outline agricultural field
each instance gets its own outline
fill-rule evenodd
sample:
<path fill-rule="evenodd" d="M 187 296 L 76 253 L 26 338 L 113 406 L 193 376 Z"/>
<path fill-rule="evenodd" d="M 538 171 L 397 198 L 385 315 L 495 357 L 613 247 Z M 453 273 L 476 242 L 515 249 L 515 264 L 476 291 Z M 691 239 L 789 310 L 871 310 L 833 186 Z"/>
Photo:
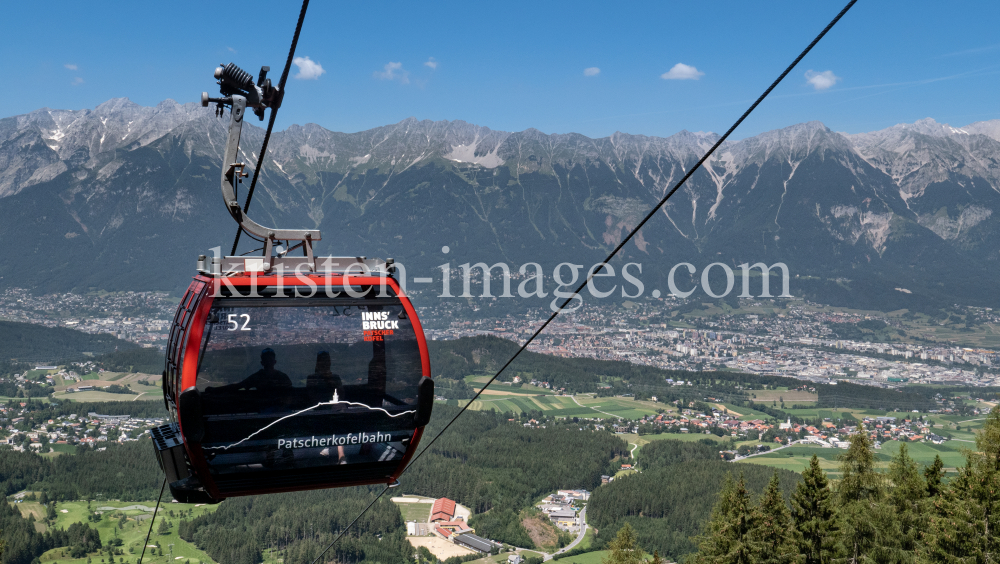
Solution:
<path fill-rule="evenodd" d="M 757 390 L 752 390 L 748 392 L 753 400 L 758 403 L 771 402 L 781 402 L 783 398 L 786 405 L 814 403 L 818 401 L 818 394 L 813 392 L 803 391 L 790 391 L 786 388 L 777 388 L 779 389 Z"/>
<path fill-rule="evenodd" d="M 59 370 L 41 370 L 33 369 L 27 371 L 24 375 L 25 379 L 29 381 L 33 381 L 37 380 L 41 376 L 51 374 L 55 374 Z"/>
<path fill-rule="evenodd" d="M 86 385 L 97 387 L 104 387 L 112 385 L 126 386 L 137 393 L 132 395 L 111 393 L 98 390 L 91 390 L 80 392 L 66 392 L 67 388 L 85 384 L 69 381 L 70 382 L 57 383 L 53 397 L 60 400 L 86 402 L 91 401 L 110 401 L 157 400 L 162 398 L 162 391 L 159 385 L 160 376 L 140 373 L 124 373 L 104 372 L 99 375 L 92 373 L 83 377 Z M 150 385 L 139 384 L 140 380 L 146 382 Z"/>
<path fill-rule="evenodd" d="M 412 502 L 402 502 L 392 499 L 400 511 L 404 521 L 416 521 L 422 523 L 428 522 L 430 515 L 430 511 L 433 505 L 432 503 Z"/>
<path fill-rule="evenodd" d="M 642 447 L 652 442 L 660 440 L 674 440 L 690 442 L 696 442 L 707 438 L 718 443 L 721 451 L 724 444 L 728 442 L 729 437 L 719 437 L 713 434 L 695 433 L 667 433 L 643 435 L 632 434 L 630 433 L 617 435 L 623 440 L 632 445 L 637 445 L 638 448 L 633 452 L 633 457 L 640 451 Z M 759 441 L 746 441 L 749 443 L 756 443 Z"/>
<path fill-rule="evenodd" d="M 515 394 L 538 395 L 536 394 L 555 395 L 556 391 L 542 387 L 536 386 L 526 383 L 522 383 L 520 387 L 515 387 L 509 383 L 501 382 L 495 382 L 490 386 L 489 390 L 499 390 Z M 490 376 L 475 375 L 465 376 L 464 380 L 467 384 L 478 390 L 489 381 Z"/>
<path fill-rule="evenodd" d="M 730 404 L 713 404 L 717 409 L 722 409 L 744 421 L 761 420 L 766 420 L 773 419 L 773 417 L 763 412 L 754 410 L 748 407 L 737 406 Z"/>
<path fill-rule="evenodd" d="M 559 564 L 602 564 L 603 560 L 608 557 L 609 551 L 605 550 L 600 551 L 595 551 L 567 557 L 558 560 Z M 647 561 L 651 558 L 647 556 Z"/>
<path fill-rule="evenodd" d="M 157 388 L 156 390 L 161 395 L 157 396 L 155 393 L 145 392 L 140 395 L 117 394 L 99 391 L 87 391 L 74 393 L 56 392 L 52 395 L 54 399 L 66 401 L 89 402 L 122 401 L 130 401 L 137 400 L 141 401 L 162 400 L 162 391 Z"/>
<path fill-rule="evenodd" d="M 739 461 L 785 469 L 800 473 L 807 467 L 813 454 L 817 455 L 821 468 L 834 478 L 839 477 L 839 456 L 846 451 L 842 449 L 798 445 L 745 459 Z M 931 443 L 916 442 L 906 443 L 910 456 L 921 466 L 930 465 L 937 454 L 941 457 L 946 471 L 954 472 L 956 468 L 963 466 L 965 461 L 961 450 L 975 445 L 967 442 L 954 440 L 938 445 Z M 882 444 L 880 449 L 876 450 L 877 467 L 887 471 L 891 458 L 897 453 L 901 443 L 893 440 Z"/>
<path fill-rule="evenodd" d="M 25 402 L 29 399 L 24 398 L 11 397 L 7 396 L 0 396 L 0 402 L 5 403 L 12 401 L 17 402 Z M 49 398 L 45 397 L 31 397 L 30 402 L 50 403 Z"/>
<path fill-rule="evenodd" d="M 649 415 L 655 415 L 660 410 L 665 410 L 669 407 L 665 404 L 649 401 L 638 401 L 633 398 L 621 397 L 596 397 L 592 394 L 582 394 L 574 396 L 558 396 L 551 393 L 526 393 L 522 389 L 511 389 L 502 385 L 494 389 L 491 385 L 469 408 L 476 410 L 495 410 L 499 412 L 511 412 L 517 414 L 541 410 L 548 417 L 610 418 L 614 417 L 633 420 Z M 464 400 L 448 400 L 448 405 L 464 405 Z"/>
<path fill-rule="evenodd" d="M 87 510 L 87 502 L 61 502 L 56 505 L 57 518 L 53 526 L 57 528 L 66 528 L 72 523 L 83 522 L 98 530 L 104 545 L 117 536 L 123 540 L 124 558 L 134 562 L 142 551 L 142 546 L 149 528 L 149 520 L 156 502 L 152 501 L 136 503 L 120 502 L 91 502 L 91 510 Z M 193 518 L 216 509 L 214 505 L 168 503 L 161 504 L 144 562 L 165 564 L 190 561 L 197 564 L 214 562 L 209 556 L 191 544 L 179 538 L 177 534 L 177 526 L 182 514 L 187 515 L 190 510 Z M 38 559 L 43 563 L 87 564 L 87 557 L 75 559 L 69 557 L 67 547 L 50 550 Z M 46 525 L 39 521 L 44 515 L 44 510 L 38 502 L 23 502 L 16 505 L 25 518 L 31 513 L 36 519 L 36 527 L 40 532 L 46 530 Z M 172 524 L 168 533 L 162 535 L 157 533 L 161 518 Z M 104 517 L 98 522 L 88 522 L 88 516 L 93 512 L 100 512 Z M 162 548 L 162 555 L 152 553 L 156 545 Z M 119 529 L 122 514 L 126 518 Z"/>

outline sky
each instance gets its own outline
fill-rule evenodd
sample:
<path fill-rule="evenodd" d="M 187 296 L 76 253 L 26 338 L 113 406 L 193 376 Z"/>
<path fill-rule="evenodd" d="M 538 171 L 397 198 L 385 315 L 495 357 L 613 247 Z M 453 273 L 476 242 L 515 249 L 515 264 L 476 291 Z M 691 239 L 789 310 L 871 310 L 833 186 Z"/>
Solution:
<path fill-rule="evenodd" d="M 461 120 L 497 130 L 514 131 L 534 128 L 546 133 L 577 133 L 596 138 L 620 132 L 664 137 L 682 130 L 724 132 L 845 4 L 846 0 L 651 2 L 333 2 L 313 0 L 307 15 L 275 129 L 312 122 L 334 131 L 356 132 L 414 117 L 421 120 Z M 197 102 L 202 91 L 218 94 L 212 74 L 218 63 L 234 62 L 255 76 L 261 65 L 269 65 L 275 84 L 285 63 L 300 4 L 296 2 L 105 2 L 87 3 L 19 3 L 6 6 L 4 34 L 0 41 L 0 74 L 6 81 L 0 118 L 44 108 L 89 110 L 112 98 L 124 97 L 148 107 L 163 101 Z M 860 0 L 732 136 L 737 139 L 815 119 L 838 131 L 858 134 L 928 117 L 955 126 L 1000 118 L 1000 33 L 1000 1 Z"/>

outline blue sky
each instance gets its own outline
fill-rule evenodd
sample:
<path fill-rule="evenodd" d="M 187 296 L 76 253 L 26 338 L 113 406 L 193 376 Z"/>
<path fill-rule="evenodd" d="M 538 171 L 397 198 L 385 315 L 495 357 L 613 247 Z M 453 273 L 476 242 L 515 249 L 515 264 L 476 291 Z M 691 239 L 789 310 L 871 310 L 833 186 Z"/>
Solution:
<path fill-rule="evenodd" d="M 533 127 L 549 134 L 574 132 L 601 138 L 615 131 L 666 137 L 681 130 L 723 132 L 842 7 L 846 0 L 691 2 L 330 2 L 312 1 L 296 55 L 310 61 L 293 68 L 277 127 L 313 122 L 332 130 L 354 132 L 407 119 L 462 120 L 500 130 L 517 131 Z M 0 72 L 6 81 L 1 116 L 17 115 L 41 108 L 89 109 L 113 97 L 125 97 L 147 106 L 168 99 L 191 103 L 215 86 L 211 74 L 218 63 L 233 61 L 255 75 L 262 63 L 270 65 L 276 83 L 286 56 L 299 6 L 298 2 L 30 3 L 8 4 L 0 47 Z M 862 132 L 928 117 L 957 126 L 1000 117 L 1000 33 L 1000 1 L 860 1 L 734 135 L 736 139 L 815 119 L 837 131 Z"/>

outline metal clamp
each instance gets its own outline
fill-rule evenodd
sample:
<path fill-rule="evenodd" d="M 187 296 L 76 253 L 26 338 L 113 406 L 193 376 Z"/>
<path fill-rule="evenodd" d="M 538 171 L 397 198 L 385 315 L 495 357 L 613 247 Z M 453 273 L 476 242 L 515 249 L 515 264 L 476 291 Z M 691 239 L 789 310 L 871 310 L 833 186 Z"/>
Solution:
<path fill-rule="evenodd" d="M 263 226 L 249 218 L 240 207 L 237 200 L 235 188 L 240 178 L 248 176 L 245 170 L 247 164 L 238 161 L 240 140 L 244 114 L 247 106 L 247 99 L 243 96 L 235 94 L 232 97 L 232 107 L 229 134 L 225 151 L 220 182 L 224 202 L 234 220 L 249 234 L 265 240 L 264 259 L 264 270 L 270 271 L 273 261 L 271 256 L 274 241 L 302 241 L 304 252 L 312 264 L 312 271 L 316 271 L 312 250 L 313 242 L 322 239 L 320 230 L 296 229 L 276 229 Z"/>

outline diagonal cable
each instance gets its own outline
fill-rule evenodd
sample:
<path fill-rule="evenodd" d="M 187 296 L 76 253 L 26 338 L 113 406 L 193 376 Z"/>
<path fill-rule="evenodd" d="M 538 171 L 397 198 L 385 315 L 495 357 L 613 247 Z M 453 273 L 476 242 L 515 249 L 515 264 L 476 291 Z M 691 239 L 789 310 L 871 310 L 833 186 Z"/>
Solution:
<path fill-rule="evenodd" d="M 145 553 L 155 520 L 162 496 L 164 490 L 168 479 L 165 476 L 161 485 L 161 489 L 158 498 L 151 520 L 148 532 L 144 543 L 142 552 L 137 564 L 141 564 Z"/>
<path fill-rule="evenodd" d="M 474 396 L 412 460 L 404 471 L 408 470 L 469 407 L 485 390 L 545 329 L 574 298 L 578 298 L 584 288 L 614 257 L 657 212 L 667 201 L 701 166 L 725 141 L 733 132 L 750 114 L 854 5 L 857 0 L 851 0 L 777 78 L 699 160 L 647 214 L 609 254 L 597 269 L 593 269 L 572 295 L 563 302 L 517 351 Z"/>
<path fill-rule="evenodd" d="M 275 121 L 278 107 L 272 107 L 262 146 L 257 161 L 243 210 L 244 214 L 248 212 L 264 159 Z M 278 84 L 278 94 L 283 103 L 286 81 L 293 61 L 299 37 L 308 5 L 310 0 L 303 0 L 292 41 L 284 68 Z M 243 230 L 242 226 L 239 226 L 235 237 L 230 256 L 234 256 Z"/>
<path fill-rule="evenodd" d="M 342 529 L 340 533 L 320 554 L 311 564 L 317 564 L 330 548 L 332 548 L 365 513 L 390 489 L 390 486 L 386 486 L 369 504 L 352 522 Z"/>
<path fill-rule="evenodd" d="M 601 264 L 601 268 L 593 270 L 584 281 L 532 335 L 518 350 L 450 421 L 432 439 L 410 462 L 401 474 L 405 473 L 470 406 L 483 392 L 529 345 L 583 289 L 590 280 L 600 272 L 604 267 L 635 235 L 641 228 L 693 174 L 770 93 L 833 27 L 858 0 L 851 0 L 764 92 L 686 174 L 674 186 L 627 236 L 615 248 Z M 323 551 L 312 564 L 317 564 L 322 556 L 340 540 L 351 526 L 360 519 L 389 488 L 388 485 Z"/>

